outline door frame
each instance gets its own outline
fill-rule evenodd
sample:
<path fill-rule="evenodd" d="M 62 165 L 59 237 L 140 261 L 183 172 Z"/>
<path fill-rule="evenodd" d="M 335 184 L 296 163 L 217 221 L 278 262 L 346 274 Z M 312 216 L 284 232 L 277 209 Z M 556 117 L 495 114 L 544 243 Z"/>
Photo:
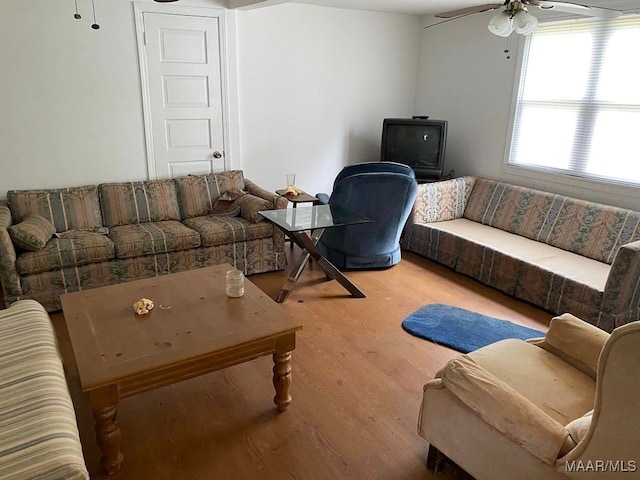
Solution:
<path fill-rule="evenodd" d="M 224 153 L 224 170 L 242 169 L 239 157 L 239 122 L 237 114 L 238 110 L 237 75 L 236 33 L 235 12 L 230 12 L 222 8 L 196 7 L 177 5 L 167 5 L 142 1 L 134 1 L 133 4 L 140 76 L 148 176 L 149 179 L 157 179 L 153 139 L 149 85 L 149 78 L 147 68 L 147 54 L 145 46 L 144 13 L 159 13 L 173 15 L 209 17 L 218 19 L 219 33 L 221 80 L 222 114 Z"/>

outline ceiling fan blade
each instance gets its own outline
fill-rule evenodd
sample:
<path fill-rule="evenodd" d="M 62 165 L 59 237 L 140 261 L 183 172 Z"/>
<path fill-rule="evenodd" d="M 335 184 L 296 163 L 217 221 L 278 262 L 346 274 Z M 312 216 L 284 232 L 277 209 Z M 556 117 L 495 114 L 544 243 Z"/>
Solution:
<path fill-rule="evenodd" d="M 614 19 L 622 15 L 622 11 L 605 8 L 584 5 L 564 2 L 547 1 L 544 0 L 536 2 L 532 2 L 530 3 L 544 10 L 548 10 L 552 9 L 557 11 L 577 14 L 596 17 L 604 19 Z"/>
<path fill-rule="evenodd" d="M 502 3 L 498 4 L 487 4 L 471 7 L 450 11 L 442 13 L 435 14 L 435 17 L 442 18 L 454 18 L 460 16 L 469 15 L 474 13 L 478 13 L 493 10 L 501 7 L 505 4 Z"/>

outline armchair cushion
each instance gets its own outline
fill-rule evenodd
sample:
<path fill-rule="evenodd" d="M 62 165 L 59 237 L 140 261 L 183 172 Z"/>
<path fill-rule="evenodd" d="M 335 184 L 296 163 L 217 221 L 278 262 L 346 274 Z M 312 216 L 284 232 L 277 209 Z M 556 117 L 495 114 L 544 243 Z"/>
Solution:
<path fill-rule="evenodd" d="M 442 382 L 457 398 L 474 411 L 485 421 L 533 455 L 550 465 L 554 464 L 567 440 L 568 433 L 562 424 L 552 418 L 517 391 L 484 369 L 467 356 L 460 356 L 449 362 L 441 373 Z"/>
<path fill-rule="evenodd" d="M 25 250 L 34 252 L 43 249 L 47 243 L 55 233 L 55 226 L 47 219 L 38 215 L 28 215 L 19 224 L 10 226 L 8 230 L 11 238 L 17 246 Z"/>

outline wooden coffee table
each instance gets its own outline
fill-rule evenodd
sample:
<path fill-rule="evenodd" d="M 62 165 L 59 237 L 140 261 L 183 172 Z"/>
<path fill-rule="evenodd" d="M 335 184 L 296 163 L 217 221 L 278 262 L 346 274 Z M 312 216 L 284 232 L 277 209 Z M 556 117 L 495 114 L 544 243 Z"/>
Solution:
<path fill-rule="evenodd" d="M 101 467 L 109 474 L 117 473 L 123 461 L 120 445 L 121 432 L 117 422 L 118 401 L 124 398 L 267 355 L 273 354 L 273 382 L 275 389 L 274 401 L 279 411 L 285 411 L 290 403 L 291 368 L 290 361 L 295 345 L 295 332 L 303 327 L 249 280 L 245 280 L 245 296 L 238 298 L 228 298 L 225 294 L 225 274 L 232 266 L 224 264 L 189 271 L 62 295 L 62 307 L 79 373 L 82 390 L 88 392 L 95 423 L 97 441 L 102 453 Z M 155 307 L 148 315 L 136 316 L 131 305 L 142 297 L 154 300 Z"/>

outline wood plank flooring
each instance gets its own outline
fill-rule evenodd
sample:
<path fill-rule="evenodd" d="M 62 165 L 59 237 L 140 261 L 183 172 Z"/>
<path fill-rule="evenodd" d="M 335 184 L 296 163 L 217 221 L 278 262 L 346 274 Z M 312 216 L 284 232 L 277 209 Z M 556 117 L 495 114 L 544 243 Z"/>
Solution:
<path fill-rule="evenodd" d="M 402 319 L 426 303 L 448 303 L 546 331 L 551 314 L 509 297 L 414 254 L 404 252 L 402 261 L 393 268 L 375 271 L 350 271 L 345 274 L 368 295 L 366 299 L 354 299 L 336 282 L 326 280 L 319 266 L 311 264 L 303 273 L 283 308 L 304 323 L 293 356 L 292 404 L 287 412 L 279 415 L 272 401 L 271 358 L 264 358 L 123 400 L 120 404 L 119 422 L 122 432 L 122 448 L 125 458 L 122 470 L 110 478 L 115 480 L 286 479 L 315 480 L 413 480 L 435 478 L 425 469 L 427 443 L 415 432 L 423 384 L 457 352 L 410 335 L 401 329 Z M 63 315 L 52 315 L 67 372 L 87 464 L 93 479 L 106 478 L 98 467 L 99 455 L 94 436 L 93 424 L 86 396 L 81 392 Z M 251 280 L 275 299 L 284 278 L 284 271 L 252 276 Z M 437 479 L 464 478 L 449 467 Z"/>

